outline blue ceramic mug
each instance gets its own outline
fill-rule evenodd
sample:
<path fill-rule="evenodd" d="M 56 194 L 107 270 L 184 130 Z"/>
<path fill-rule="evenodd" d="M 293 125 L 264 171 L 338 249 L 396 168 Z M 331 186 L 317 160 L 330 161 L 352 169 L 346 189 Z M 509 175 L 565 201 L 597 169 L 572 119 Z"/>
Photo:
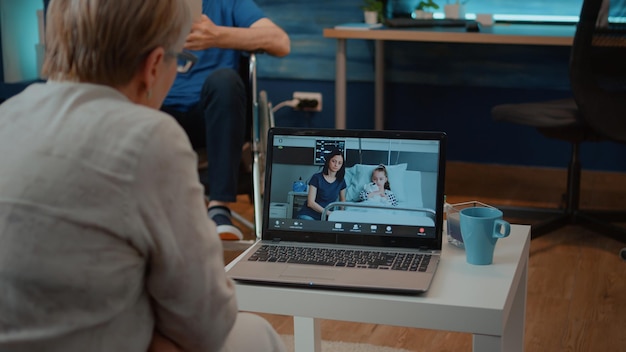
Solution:
<path fill-rule="evenodd" d="M 487 265 L 492 263 L 496 243 L 499 238 L 507 237 L 510 233 L 510 224 L 502 219 L 503 215 L 502 211 L 495 208 L 479 207 L 471 207 L 460 210 L 460 228 L 466 253 L 466 259 L 468 263 L 476 265 Z"/>

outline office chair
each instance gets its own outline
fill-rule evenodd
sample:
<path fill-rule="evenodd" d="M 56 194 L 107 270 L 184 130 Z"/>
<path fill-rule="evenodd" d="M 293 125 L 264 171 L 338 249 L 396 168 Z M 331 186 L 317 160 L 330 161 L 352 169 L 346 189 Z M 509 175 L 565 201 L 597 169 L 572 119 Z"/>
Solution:
<path fill-rule="evenodd" d="M 626 220 L 626 212 L 579 210 L 581 165 L 580 158 L 580 146 L 583 142 L 606 141 L 626 143 L 626 38 L 626 30 L 612 27 L 600 28 L 596 26 L 602 0 L 584 0 L 570 55 L 569 73 L 573 98 L 544 102 L 499 105 L 492 109 L 493 120 L 510 122 L 534 127 L 544 136 L 569 142 L 571 146 L 571 151 L 567 177 L 567 188 L 563 198 L 563 206 L 559 209 L 546 209 L 515 207 L 501 207 L 507 216 L 516 217 L 548 217 L 548 219 L 532 226 L 532 239 L 569 224 L 582 225 L 594 231 L 622 242 L 626 242 L 626 229 L 612 223 Z"/>

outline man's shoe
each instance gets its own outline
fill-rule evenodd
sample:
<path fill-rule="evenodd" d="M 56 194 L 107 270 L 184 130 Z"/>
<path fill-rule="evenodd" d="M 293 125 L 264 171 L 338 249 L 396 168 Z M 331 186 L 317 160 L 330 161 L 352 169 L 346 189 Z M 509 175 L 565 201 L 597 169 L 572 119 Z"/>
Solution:
<path fill-rule="evenodd" d="M 243 235 L 240 229 L 233 225 L 231 218 L 231 214 L 230 210 L 226 207 L 222 206 L 215 206 L 208 209 L 208 216 L 216 223 L 217 229 L 218 234 L 222 240 L 234 241 L 243 239 Z"/>

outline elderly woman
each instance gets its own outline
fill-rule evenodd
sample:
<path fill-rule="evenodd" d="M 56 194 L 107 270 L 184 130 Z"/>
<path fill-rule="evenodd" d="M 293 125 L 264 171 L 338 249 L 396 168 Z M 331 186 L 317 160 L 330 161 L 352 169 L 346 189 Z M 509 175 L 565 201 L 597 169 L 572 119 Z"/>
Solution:
<path fill-rule="evenodd" d="M 155 350 L 212 351 L 282 351 L 284 347 L 268 322 L 255 315 L 238 313 L 232 282 L 224 274 L 222 248 L 214 225 L 208 218 L 196 170 L 196 158 L 184 133 L 174 119 L 158 110 L 178 71 L 181 75 L 193 62 L 193 57 L 181 51 L 192 21 L 188 4 L 182 0 L 51 0 L 47 14 L 45 71 L 50 81 L 32 85 L 0 106 L 0 305 L 0 351 L 140 351 Z"/>

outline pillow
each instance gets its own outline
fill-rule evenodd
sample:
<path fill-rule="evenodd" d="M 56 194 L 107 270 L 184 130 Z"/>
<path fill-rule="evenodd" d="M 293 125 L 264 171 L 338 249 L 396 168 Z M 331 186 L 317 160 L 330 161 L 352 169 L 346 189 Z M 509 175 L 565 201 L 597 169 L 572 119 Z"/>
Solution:
<path fill-rule="evenodd" d="M 365 184 L 371 182 L 372 171 L 379 165 L 371 165 L 357 164 L 352 167 L 346 169 L 346 174 L 345 179 L 347 184 L 346 195 L 346 200 L 354 202 L 359 201 L 359 195 Z M 402 201 L 406 200 L 405 181 L 405 172 L 407 167 L 406 163 L 401 164 L 386 166 L 389 181 L 391 190 L 395 194 L 398 201 Z"/>
<path fill-rule="evenodd" d="M 354 165 L 353 167 L 349 167 L 345 169 L 345 173 L 344 178 L 345 181 L 347 186 L 346 191 L 346 201 L 353 201 L 348 195 L 352 180 L 354 177 L 354 175 L 356 168 Z"/>

